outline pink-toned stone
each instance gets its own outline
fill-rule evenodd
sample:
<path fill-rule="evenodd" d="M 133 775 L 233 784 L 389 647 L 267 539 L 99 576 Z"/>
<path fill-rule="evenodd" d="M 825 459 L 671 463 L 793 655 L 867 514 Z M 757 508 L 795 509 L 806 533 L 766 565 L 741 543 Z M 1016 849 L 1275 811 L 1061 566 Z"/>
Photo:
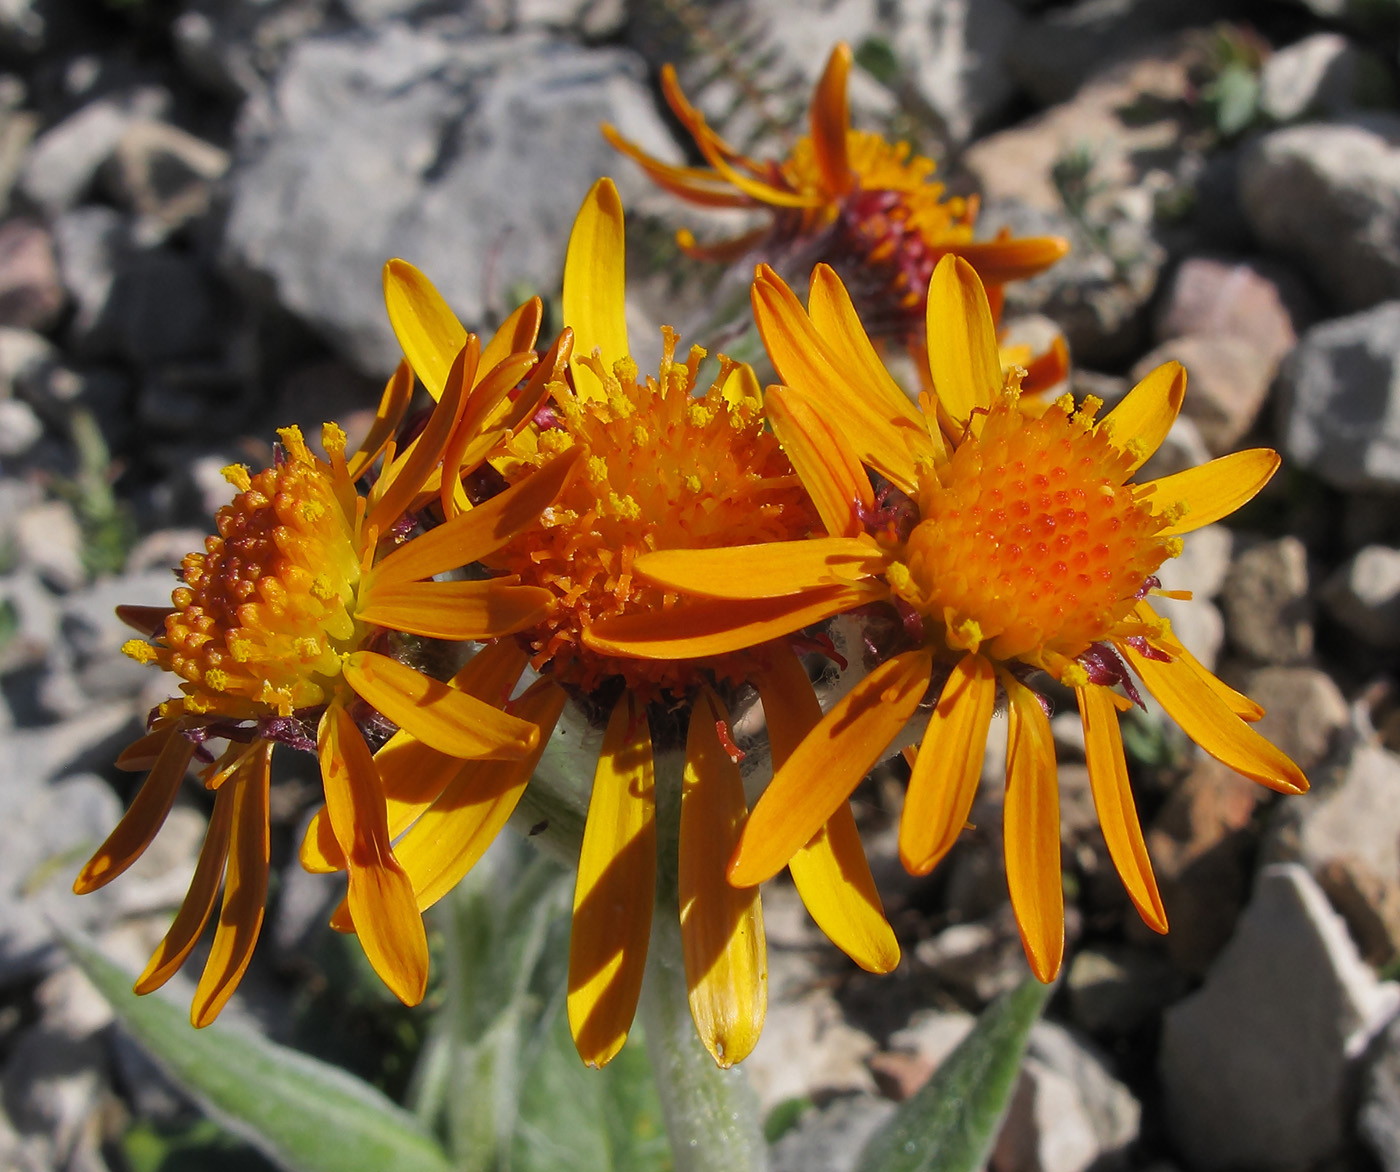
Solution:
<path fill-rule="evenodd" d="M 1132 368 L 1132 379 L 1139 380 L 1166 361 L 1175 360 L 1187 367 L 1188 389 L 1181 412 L 1195 422 L 1209 452 L 1216 456 L 1232 450 L 1253 425 L 1266 401 L 1276 363 L 1247 340 L 1225 334 L 1206 333 L 1171 338 L 1149 352 Z"/>
<path fill-rule="evenodd" d="M 32 220 L 17 217 L 0 224 L 0 325 L 24 328 L 42 331 L 53 325 L 64 307 L 65 295 L 50 235 L 44 227 Z"/>

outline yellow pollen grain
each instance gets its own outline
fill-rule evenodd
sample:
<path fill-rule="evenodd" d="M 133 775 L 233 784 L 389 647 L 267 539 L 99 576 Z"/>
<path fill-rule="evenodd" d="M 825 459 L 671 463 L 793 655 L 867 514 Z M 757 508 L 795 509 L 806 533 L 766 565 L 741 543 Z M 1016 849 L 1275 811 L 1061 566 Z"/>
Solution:
<path fill-rule="evenodd" d="M 247 492 L 251 485 L 251 478 L 248 468 L 241 464 L 230 464 L 222 469 L 222 478 L 240 492 Z"/>
<path fill-rule="evenodd" d="M 151 645 L 140 639 L 129 639 L 122 645 L 121 650 L 123 654 L 136 661 L 143 664 L 154 662 L 157 658 L 157 652 Z"/>

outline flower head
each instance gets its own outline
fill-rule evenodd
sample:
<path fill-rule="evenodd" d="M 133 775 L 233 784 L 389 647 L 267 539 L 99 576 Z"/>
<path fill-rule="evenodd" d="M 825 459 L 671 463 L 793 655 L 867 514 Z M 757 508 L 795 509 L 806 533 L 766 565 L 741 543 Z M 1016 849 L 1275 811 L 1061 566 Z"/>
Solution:
<path fill-rule="evenodd" d="M 677 234 L 682 250 L 700 259 L 731 261 L 757 251 L 800 253 L 807 265 L 819 260 L 834 265 L 846 280 L 863 319 L 874 333 L 904 337 L 918 332 L 929 278 L 939 258 L 950 253 L 968 258 L 991 288 L 1041 272 L 1069 251 L 1067 242 L 1057 237 L 1012 239 L 1008 232 L 991 241 L 974 241 L 978 200 L 947 195 L 944 185 L 934 180 L 935 162 L 913 153 L 909 144 L 851 128 L 847 95 L 852 53 L 845 43 L 835 46 L 814 94 L 809 113 L 810 129 L 782 159 L 755 160 L 741 155 L 709 127 L 703 115 L 684 97 L 672 67 L 662 69 L 662 86 L 669 105 L 709 164 L 708 168 L 677 167 L 652 158 L 609 126 L 602 128 L 611 145 L 637 162 L 657 185 L 701 207 L 764 208 L 772 213 L 771 225 L 716 244 L 700 245 L 688 230 Z"/>
<path fill-rule="evenodd" d="M 623 219 L 615 188 L 605 179 L 591 190 L 573 227 L 564 274 L 563 315 L 575 339 L 569 382 L 552 386 L 552 400 L 494 463 L 511 488 L 538 468 L 580 452 L 581 472 L 533 526 L 485 557 L 486 565 L 550 593 L 554 604 L 544 619 L 507 641 L 601 718 L 601 741 L 579 864 L 570 952 L 568 1015 L 582 1059 L 600 1067 L 621 1049 L 635 1012 L 647 953 L 657 885 L 657 787 L 679 782 L 681 807 L 677 867 L 682 935 L 692 1011 L 701 1039 L 723 1066 L 741 1060 L 756 1042 L 766 1008 L 766 956 L 758 891 L 727 884 L 724 874 L 746 807 L 723 689 L 738 680 L 798 698 L 775 716 L 792 744 L 821 714 L 804 669 L 786 642 L 766 643 L 762 631 L 800 628 L 785 605 L 724 606 L 708 616 L 632 575 L 632 562 L 653 549 L 704 549 L 736 542 L 786 542 L 806 535 L 821 522 L 793 469 L 766 425 L 748 369 L 723 359 L 708 386 L 701 377 L 702 349 L 678 357 L 676 335 L 668 329 L 659 373 L 643 378 L 630 355 L 624 316 Z M 793 862 L 794 875 L 822 927 L 870 969 L 887 970 L 899 958 L 848 810 L 811 834 Z M 589 633 L 601 619 L 683 612 L 694 622 L 727 622 L 738 613 L 756 637 L 742 655 L 618 659 L 589 645 Z M 679 711 L 686 728 L 684 777 L 659 776 L 651 732 L 654 716 Z M 416 366 L 430 339 L 411 324 L 434 316 L 428 311 L 402 315 L 401 340 Z M 866 596 L 857 588 L 842 595 L 848 602 Z"/>
<path fill-rule="evenodd" d="M 1110 854 L 1145 922 L 1165 932 L 1166 920 L 1132 801 L 1116 712 L 1136 699 L 1135 675 L 1204 750 L 1238 771 L 1282 792 L 1301 793 L 1308 784 L 1294 763 L 1247 726 L 1263 712 L 1196 663 L 1150 606 L 1158 566 L 1179 551 L 1179 535 L 1218 520 L 1252 497 L 1274 472 L 1279 458 L 1270 450 L 1243 451 L 1177 475 L 1139 484 L 1129 481 L 1164 438 L 1183 400 L 1186 373 L 1175 363 L 1156 369 L 1101 421 L 1093 399 L 1077 409 L 1067 395 L 1037 415 L 1019 409 L 1019 371 L 1002 374 L 988 302 L 977 275 L 964 260 L 941 260 L 929 286 L 927 323 L 931 394 L 915 409 L 882 368 L 837 276 L 827 267 L 815 271 L 807 310 L 771 271 L 760 270 L 754 289 L 755 313 L 770 355 L 787 385 L 768 391 L 774 425 L 812 491 L 831 537 L 803 542 L 640 557 L 634 571 L 654 583 L 706 598 L 802 600 L 857 583 L 882 589 L 901 645 L 831 710 L 786 760 L 749 818 L 728 874 L 735 884 L 759 883 L 783 866 L 793 849 L 842 803 L 932 691 L 935 699 L 914 765 L 900 827 L 900 856 L 911 873 L 929 872 L 954 844 L 971 808 L 992 713 L 1002 696 L 1011 714 L 1004 823 L 1008 885 L 1028 957 L 1041 980 L 1052 979 L 1062 961 L 1063 925 L 1054 747 L 1045 710 L 1033 686 L 1037 669 L 1075 690 L 1084 726 L 1091 785 Z M 695 647 L 730 651 L 745 644 L 742 628 L 724 635 L 636 619 L 600 624 L 593 640 L 616 654 L 684 654 Z M 863 469 L 872 470 L 884 484 L 878 496 Z"/>
<path fill-rule="evenodd" d="M 187 768 L 196 756 L 208 761 L 199 776 L 217 797 L 194 880 L 171 929 L 136 985 L 141 993 L 161 986 L 188 957 L 213 912 L 222 878 L 224 894 L 213 945 L 191 1007 L 194 1025 L 211 1022 L 241 979 L 259 932 L 267 889 L 269 765 L 274 744 L 316 751 L 326 794 L 327 850 L 349 871 L 348 909 L 369 959 L 391 990 L 408 1004 L 422 999 L 427 973 L 427 944 L 411 884 L 395 855 L 383 791 L 394 770 L 370 748 L 391 727 L 452 758 L 513 762 L 532 756 L 540 740 L 536 724 L 501 710 L 502 695 L 480 696 L 422 673 L 406 663 L 413 636 L 455 640 L 492 638 L 537 623 L 553 603 L 547 591 L 510 582 L 432 581 L 433 576 L 476 560 L 532 520 L 565 481 L 575 462 L 568 456 L 483 509 L 462 509 L 459 473 L 481 461 L 543 394 L 544 378 L 519 393 L 520 407 L 509 396 L 537 359 L 507 331 L 488 346 L 489 368 L 476 337 L 464 337 L 436 395 L 439 400 L 409 443 L 397 444 L 413 383 L 406 363 L 390 381 L 366 443 L 347 459 L 345 434 L 330 423 L 321 432 L 327 460 L 313 453 L 296 427 L 284 428 L 275 466 L 254 474 L 238 465 L 224 471 L 238 495 L 217 514 L 218 533 L 185 559 L 169 611 L 123 607 L 122 616 L 149 637 L 128 642 L 126 653 L 178 676 L 180 693 L 153 711 L 150 732 L 121 755 L 119 767 L 151 770 L 127 814 L 74 883 L 79 894 L 109 883 L 139 857 L 167 816 Z M 417 538 L 407 534 L 441 497 L 451 519 Z M 532 334 L 540 309 L 526 306 L 509 325 Z M 365 495 L 355 484 L 378 459 L 381 468 Z M 214 737 L 229 743 L 216 759 L 203 746 Z"/>

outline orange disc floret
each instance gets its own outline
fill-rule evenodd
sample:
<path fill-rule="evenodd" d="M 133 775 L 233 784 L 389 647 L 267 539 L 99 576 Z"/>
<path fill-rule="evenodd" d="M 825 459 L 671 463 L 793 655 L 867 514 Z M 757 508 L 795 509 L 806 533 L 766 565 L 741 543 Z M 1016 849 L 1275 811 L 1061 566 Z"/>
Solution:
<path fill-rule="evenodd" d="M 661 549 L 706 548 L 805 537 L 819 522 L 777 439 L 765 427 L 760 400 L 728 390 L 736 364 L 721 358 L 720 374 L 702 396 L 693 395 L 704 350 L 694 346 L 684 363 L 674 361 L 677 335 L 667 327 L 660 377 L 639 382 L 630 358 L 608 371 L 594 360 L 586 360 L 606 386 L 604 397 L 587 397 L 561 385 L 555 388 L 555 405 L 563 426 L 531 432 L 513 451 L 507 478 L 512 480 L 579 443 L 589 450 L 585 469 L 542 516 L 540 523 L 489 559 L 492 566 L 518 576 L 522 584 L 545 586 L 559 602 L 546 622 L 523 634 L 538 669 L 546 664 L 560 681 L 588 691 L 614 675 L 644 697 L 687 692 L 700 678 L 699 667 L 726 678 L 743 672 L 738 659 L 671 661 L 611 658 L 584 648 L 581 634 L 601 618 L 672 607 L 678 596 L 633 576 L 632 563 L 643 553 Z"/>
<path fill-rule="evenodd" d="M 184 583 L 171 594 L 175 609 L 165 620 L 165 647 L 157 652 L 186 683 L 185 711 L 238 711 L 240 701 L 272 705 L 281 715 L 326 701 L 325 681 L 339 674 L 341 653 L 353 644 L 356 628 L 351 613 L 361 569 L 354 536 L 354 522 L 341 508 L 328 467 L 311 456 L 298 428 L 282 430 L 284 455 L 277 465 L 252 476 L 238 465 L 224 471 L 240 493 L 216 515 L 218 535 L 207 538 L 205 552 L 188 554 L 181 565 Z"/>
<path fill-rule="evenodd" d="M 960 649 L 983 651 L 999 659 L 1023 657 L 1047 666 L 1074 658 L 1118 628 L 1134 608 L 1151 574 L 1180 548 L 1178 540 L 1158 535 L 1166 522 L 1125 485 L 1132 457 L 1112 444 L 1107 433 L 1093 426 L 1098 403 L 1090 398 L 1077 412 L 1067 396 L 1036 419 L 1023 414 L 1008 393 L 987 414 L 980 434 L 960 443 L 948 463 L 926 472 L 919 491 L 920 518 L 890 579 L 905 602 L 946 624 L 948 641 Z"/>

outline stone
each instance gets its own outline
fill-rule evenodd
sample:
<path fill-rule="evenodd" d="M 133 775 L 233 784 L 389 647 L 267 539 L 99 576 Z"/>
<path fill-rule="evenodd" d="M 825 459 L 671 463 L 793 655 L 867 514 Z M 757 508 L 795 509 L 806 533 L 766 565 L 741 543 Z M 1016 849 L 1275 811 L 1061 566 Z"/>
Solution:
<path fill-rule="evenodd" d="M 906 1026 L 889 1036 L 889 1049 L 871 1057 L 868 1062 L 877 1082 L 888 1097 L 901 1101 L 910 1097 L 924 1085 L 946 1058 L 967 1035 L 975 1023 L 975 1018 L 969 1013 L 916 1010 Z"/>
<path fill-rule="evenodd" d="M 1134 476 L 1134 482 L 1141 483 L 1167 476 L 1196 467 L 1209 461 L 1210 453 L 1195 421 L 1184 415 L 1178 415 L 1158 449 Z"/>
<path fill-rule="evenodd" d="M 875 1084 L 865 1061 L 877 1049 L 873 1038 L 847 1023 L 839 1004 L 829 989 L 818 987 L 794 996 L 774 997 L 769 1006 L 760 1040 L 744 1063 L 744 1069 L 765 1113 L 788 1099 L 852 1092 L 874 1092 Z"/>
<path fill-rule="evenodd" d="M 1154 1020 L 1164 1007 L 1180 995 L 1184 981 L 1166 956 L 1154 950 L 1109 944 L 1100 947 L 1082 949 L 1074 955 L 1065 978 L 1072 1019 L 1078 1027 L 1092 1034 L 1129 1035 Z"/>
<path fill-rule="evenodd" d="M 65 305 L 66 297 L 60 277 L 51 236 L 41 224 L 25 218 L 15 218 L 0 224 L 0 325 L 40 331 L 53 327 Z"/>
<path fill-rule="evenodd" d="M 1400 550 L 1378 545 L 1370 545 L 1357 552 L 1323 584 L 1319 597 L 1329 614 L 1356 637 L 1371 645 L 1387 649 L 1400 647 Z"/>
<path fill-rule="evenodd" d="M 118 204 L 142 218 L 135 235 L 143 243 L 153 244 L 209 213 L 216 183 L 229 168 L 228 152 L 169 123 L 142 118 L 127 125 L 102 171 L 108 189 Z"/>
<path fill-rule="evenodd" d="M 17 518 L 14 531 L 17 556 L 22 564 L 32 569 L 59 591 L 73 590 L 85 583 L 87 574 L 82 555 L 84 542 L 81 529 L 70 505 L 61 499 L 35 504 Z"/>
<path fill-rule="evenodd" d="M 1257 732 L 1293 759 L 1305 773 L 1323 763 L 1350 722 L 1350 710 L 1339 688 L 1326 673 L 1310 667 L 1271 666 L 1251 672 L 1245 682 L 1244 692 L 1265 709 L 1266 715 L 1253 726 Z"/>
<path fill-rule="evenodd" d="M 35 385 L 39 383 L 58 361 L 58 351 L 47 339 L 31 330 L 0 326 L 0 398 L 19 396 L 30 398 Z"/>
<path fill-rule="evenodd" d="M 358 35 L 309 39 L 292 49 L 268 101 L 251 100 L 241 121 L 226 238 L 227 263 L 234 273 L 258 274 L 282 306 L 304 320 L 362 371 L 384 377 L 401 353 L 383 309 L 379 275 L 385 258 L 398 255 L 421 265 L 464 322 L 479 323 L 489 310 L 484 289 L 488 271 L 493 288 L 556 287 L 570 227 L 588 183 L 608 172 L 640 187 L 645 181 L 618 167 L 615 153 L 591 128 L 606 120 L 648 151 L 673 158 L 676 150 L 650 104 L 638 58 L 620 49 L 588 50 L 530 35 L 455 40 L 388 24 Z"/>
<path fill-rule="evenodd" d="M 1243 653 L 1265 664 L 1289 664 L 1307 660 L 1313 649 L 1312 607 L 1308 587 L 1307 552 L 1301 541 L 1291 536 L 1258 543 L 1237 554 L 1227 575 L 1221 596 L 1230 642 Z"/>
<path fill-rule="evenodd" d="M 1241 202 L 1253 232 L 1265 246 L 1297 261 L 1340 310 L 1358 310 L 1400 295 L 1400 115 L 1378 113 L 1330 123 L 1310 123 L 1281 129 L 1262 136 L 1244 153 L 1239 170 Z M 1276 198 L 1280 190 L 1289 192 L 1289 199 Z"/>
<path fill-rule="evenodd" d="M 1315 33 L 1274 52 L 1265 62 L 1259 76 L 1259 109 L 1265 116 L 1277 123 L 1289 123 L 1308 117 L 1331 117 L 1345 112 L 1356 104 L 1364 62 L 1362 52 L 1345 37 L 1336 33 Z"/>
<path fill-rule="evenodd" d="M 0 400 L 0 459 L 12 459 L 23 456 L 31 450 L 43 435 L 43 425 L 29 405 L 21 400 Z"/>
<path fill-rule="evenodd" d="M 886 1126 L 894 1112 L 894 1104 L 870 1094 L 837 1097 L 819 1109 L 808 1111 L 772 1147 L 770 1157 L 771 1172 L 845 1172 L 857 1166 L 861 1153 L 872 1136 Z"/>
<path fill-rule="evenodd" d="M 110 157 L 128 126 L 138 118 L 160 118 L 170 106 L 171 95 L 163 89 L 148 87 L 124 94 L 110 95 L 89 102 L 35 139 L 17 183 L 22 194 L 51 217 L 79 204 L 94 183 L 100 166 Z"/>
<path fill-rule="evenodd" d="M 1211 455 L 1222 455 L 1232 450 L 1253 425 L 1267 398 L 1275 367 L 1271 359 L 1242 338 L 1213 334 L 1177 336 L 1162 343 L 1133 365 L 1131 377 L 1138 381 L 1162 364 L 1175 359 L 1187 368 L 1188 390 L 1182 408 L 1183 413 L 1194 420 Z"/>
<path fill-rule="evenodd" d="M 1199 991 L 1168 1010 L 1164 1020 L 1159 1066 L 1170 1134 L 1189 1165 L 1207 1172 L 1245 1165 L 1300 1172 L 1341 1151 L 1350 1126 L 1350 1085 L 1366 1046 L 1400 1006 L 1400 986 L 1379 982 L 1360 960 L 1342 922 L 1304 867 L 1277 863 L 1261 870 L 1253 895 L 1235 933 Z"/>
<path fill-rule="evenodd" d="M 1358 1133 L 1377 1158 L 1384 1172 L 1396 1172 L 1400 1167 L 1400 1019 L 1388 1026 L 1379 1040 L 1362 1080 L 1357 1125 Z"/>
<path fill-rule="evenodd" d="M 127 226 L 121 214 L 111 207 L 92 205 L 78 208 L 59 217 L 52 228 L 63 283 L 74 304 L 75 312 L 70 328 L 76 336 L 83 337 L 94 330 L 108 303 L 118 264 L 130 245 Z"/>
<path fill-rule="evenodd" d="M 1164 563 L 1156 574 L 1164 589 L 1193 591 L 1193 601 L 1216 599 L 1223 588 L 1230 564 L 1234 541 L 1233 532 L 1226 526 L 1218 523 L 1202 527 L 1182 536 L 1182 553 Z M 1164 600 L 1154 599 L 1154 606 Z"/>
<path fill-rule="evenodd" d="M 1215 671 L 1226 636 L 1225 621 L 1218 607 L 1210 602 L 1195 600 L 1180 600 L 1167 597 L 1155 597 L 1150 601 L 1154 611 L 1169 621 L 1174 635 L 1181 641 L 1188 651 L 1210 671 Z"/>
<path fill-rule="evenodd" d="M 1393 493 L 1400 489 L 1400 300 L 1370 310 L 1318 324 L 1307 331 L 1280 370 L 1277 387 L 1277 428 L 1287 458 L 1345 492 L 1369 491 Z"/>
<path fill-rule="evenodd" d="M 1157 343 L 1184 336 L 1218 335 L 1243 341 L 1269 361 L 1270 378 L 1297 340 L 1299 330 L 1309 325 L 1314 313 L 1311 297 L 1296 275 L 1283 266 L 1256 259 L 1231 259 L 1209 255 L 1195 255 L 1184 258 L 1167 281 L 1154 317 L 1153 330 Z M 1186 402 L 1196 393 L 1193 381 Z"/>
<path fill-rule="evenodd" d="M 1016 986 L 1024 975 L 1024 955 L 1009 903 L 1005 903 L 1005 881 L 1001 878 L 1001 902 L 999 908 L 978 921 L 953 924 L 930 938 L 919 941 L 912 950 L 914 959 L 939 981 L 966 992 L 980 1002 L 986 1002 Z"/>

